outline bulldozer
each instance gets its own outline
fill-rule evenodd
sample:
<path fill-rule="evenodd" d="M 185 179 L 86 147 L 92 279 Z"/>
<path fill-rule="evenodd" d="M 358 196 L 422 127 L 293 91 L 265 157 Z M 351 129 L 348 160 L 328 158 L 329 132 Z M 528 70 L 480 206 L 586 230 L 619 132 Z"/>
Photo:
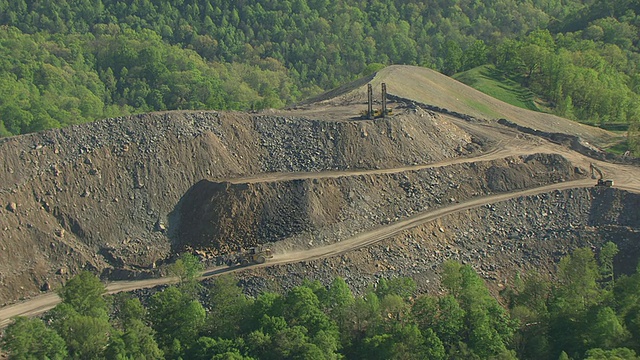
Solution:
<path fill-rule="evenodd" d="M 245 250 L 240 250 L 235 254 L 228 257 L 227 262 L 227 266 L 245 266 L 264 263 L 268 259 L 274 258 L 271 249 L 265 248 L 256 247 L 252 247 Z"/>
<path fill-rule="evenodd" d="M 592 163 L 590 165 L 591 175 L 592 179 L 596 179 L 597 178 L 597 181 L 596 186 L 608 187 L 612 187 L 614 185 L 614 181 L 612 179 L 608 179 L 604 180 L 604 176 L 602 170 L 601 170 L 596 166 Z M 596 173 L 599 175 L 596 177 Z"/>

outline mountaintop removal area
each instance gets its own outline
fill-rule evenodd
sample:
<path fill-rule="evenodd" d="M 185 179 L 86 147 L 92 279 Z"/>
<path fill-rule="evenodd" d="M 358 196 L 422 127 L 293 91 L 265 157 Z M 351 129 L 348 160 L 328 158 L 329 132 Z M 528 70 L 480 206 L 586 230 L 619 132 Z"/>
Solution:
<path fill-rule="evenodd" d="M 83 125 L 0 139 L 0 194 L 0 322 L 9 316 L 1 312 L 27 299 L 42 299 L 83 269 L 99 274 L 111 286 L 109 291 L 130 290 L 166 283 L 165 266 L 186 250 L 199 255 L 208 267 L 206 276 L 234 270 L 248 293 L 297 285 L 307 278 L 325 283 L 340 275 L 357 292 L 382 277 L 407 276 L 415 279 L 421 292 L 439 291 L 440 265 L 450 258 L 473 266 L 494 290 L 502 289 L 516 273 L 533 270 L 553 275 L 557 261 L 577 247 L 597 247 L 611 240 L 622 250 L 616 258 L 616 272 L 635 271 L 640 253 L 640 168 L 637 160 L 613 156 L 599 149 L 615 141 L 619 135 L 550 115 L 512 107 L 426 68 L 393 65 L 373 75 L 287 109 L 254 112 L 174 111 L 108 119 Z M 230 268 L 223 264 L 231 253 L 254 246 L 269 247 L 275 255 L 263 264 Z M 380 109 L 380 87 L 387 86 L 389 114 L 367 120 L 367 84 L 372 84 L 375 108 Z M 613 186 L 598 185 L 594 168 L 613 181 Z"/>

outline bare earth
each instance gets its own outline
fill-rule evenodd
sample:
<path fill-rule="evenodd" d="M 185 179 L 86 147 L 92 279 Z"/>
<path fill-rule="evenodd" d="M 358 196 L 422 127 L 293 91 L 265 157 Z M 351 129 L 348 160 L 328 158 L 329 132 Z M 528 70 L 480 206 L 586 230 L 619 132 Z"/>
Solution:
<path fill-rule="evenodd" d="M 548 185 L 531 189 L 483 197 L 419 214 L 360 234 L 334 244 L 303 251 L 278 254 L 267 263 L 244 268 L 214 267 L 203 271 L 203 279 L 227 273 L 255 268 L 264 267 L 334 256 L 370 245 L 409 229 L 449 214 L 523 196 L 579 187 L 589 187 L 593 185 L 593 180 L 589 179 L 578 180 Z M 586 158 L 574 152 L 564 150 L 556 145 L 550 143 L 529 149 L 505 148 L 496 150 L 475 158 L 457 159 L 425 165 L 392 169 L 344 172 L 322 172 L 311 175 L 302 173 L 282 174 L 269 174 L 244 178 L 230 179 L 239 183 L 248 182 L 275 181 L 310 178 L 350 176 L 377 173 L 388 173 L 444 166 L 465 162 L 496 159 L 511 156 L 545 152 L 554 153 L 561 153 L 575 164 L 587 165 L 595 160 Z M 6 327 L 14 316 L 35 316 L 52 308 L 61 301 L 55 293 L 48 293 L 27 301 L 0 309 L 0 327 Z M 640 193 L 640 170 L 636 167 L 597 163 L 615 180 L 617 188 Z M 176 282 L 175 278 L 165 277 L 161 278 L 135 281 L 115 281 L 107 284 L 107 293 L 114 293 L 152 287 Z"/>
<path fill-rule="evenodd" d="M 250 274 L 278 273 L 285 264 L 306 263 L 320 259 L 337 259 L 452 215 L 529 196 L 580 188 L 592 188 L 596 181 L 587 176 L 590 163 L 596 164 L 615 184 L 615 189 L 640 194 L 640 168 L 591 159 L 567 147 L 499 125 L 491 119 L 504 118 L 529 128 L 576 135 L 594 144 L 607 144 L 617 136 L 556 117 L 520 109 L 499 102 L 428 69 L 394 65 L 381 71 L 371 81 L 376 90 L 383 81 L 392 95 L 478 117 L 475 122 L 393 103 L 394 116 L 383 120 L 356 120 L 363 106 L 364 86 L 360 83 L 289 110 L 267 111 L 258 114 L 170 112 L 96 124 L 93 129 L 75 128 L 75 133 L 57 131 L 7 139 L 0 143 L 0 152 L 7 160 L 0 171 L 7 182 L 0 190 L 4 203 L 0 215 L 0 224 L 5 234 L 1 241 L 0 284 L 5 286 L 0 298 L 8 304 L 0 309 L 0 328 L 7 326 L 13 316 L 34 316 L 49 310 L 61 300 L 51 290 L 37 295 L 44 283 L 53 288 L 84 268 L 133 280 L 107 282 L 108 293 L 147 288 L 176 281 L 169 277 L 135 280 L 140 273 L 158 274 L 154 267 L 187 247 L 207 249 L 217 257 L 237 247 L 269 242 L 278 253 L 265 264 L 242 268 L 210 267 L 203 274 L 203 279 L 231 272 Z M 192 229 L 190 244 L 179 235 L 186 226 Z M 85 137 L 65 146 L 72 136 Z M 15 303 L 19 296 L 26 296 L 30 299 Z M 105 138 L 94 139 L 104 130 Z M 94 140 L 91 147 L 82 143 Z M 197 226 L 188 223 L 194 217 Z"/>

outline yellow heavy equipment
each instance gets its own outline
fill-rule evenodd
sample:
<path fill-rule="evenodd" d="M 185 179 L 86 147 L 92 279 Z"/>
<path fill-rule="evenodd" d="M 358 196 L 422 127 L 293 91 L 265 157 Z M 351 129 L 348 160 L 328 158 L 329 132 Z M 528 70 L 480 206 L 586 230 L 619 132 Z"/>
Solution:
<path fill-rule="evenodd" d="M 256 264 L 262 264 L 268 259 L 274 258 L 271 249 L 265 248 L 256 247 L 252 247 L 246 250 L 241 250 L 235 254 L 228 257 L 227 262 L 227 266 L 246 266 Z"/>
<path fill-rule="evenodd" d="M 597 181 L 596 186 L 611 187 L 614 185 L 614 181 L 612 179 L 608 179 L 604 180 L 604 176 L 602 170 L 601 170 L 596 166 L 592 163 L 590 165 L 591 175 L 592 179 L 596 179 L 597 178 Z M 596 173 L 599 175 L 596 177 Z"/>

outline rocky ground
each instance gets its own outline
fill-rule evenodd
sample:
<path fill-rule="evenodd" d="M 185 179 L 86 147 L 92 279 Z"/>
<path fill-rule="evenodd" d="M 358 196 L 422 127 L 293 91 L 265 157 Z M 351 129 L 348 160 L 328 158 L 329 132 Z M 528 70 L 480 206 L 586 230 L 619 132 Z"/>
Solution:
<path fill-rule="evenodd" d="M 0 246 L 0 304 L 54 288 L 82 269 L 89 269 L 113 278 L 152 275 L 154 269 L 183 249 L 184 239 L 178 235 L 179 221 L 191 206 L 182 199 L 193 193 L 199 183 L 268 173 L 297 171 L 310 172 L 354 168 L 370 169 L 426 163 L 453 157 L 469 155 L 482 149 L 483 143 L 444 119 L 415 109 L 398 113 L 393 119 L 366 121 L 327 121 L 262 114 L 203 112 L 174 112 L 150 114 L 106 120 L 80 126 L 8 138 L 0 140 L 0 153 L 4 161 L 0 169 L 1 185 L 0 230 L 2 234 Z M 190 240 L 197 244 L 208 241 L 195 238 Z"/>
<path fill-rule="evenodd" d="M 610 240 L 618 245 L 621 254 L 616 258 L 616 268 L 619 273 L 630 273 L 635 271 L 640 255 L 640 231 L 638 227 L 640 216 L 635 209 L 640 208 L 640 196 L 613 189 L 592 188 L 561 191 L 514 199 L 446 216 L 436 221 L 420 226 L 372 246 L 334 257 L 247 271 L 238 276 L 247 293 L 256 294 L 265 290 L 289 289 L 305 280 L 317 280 L 327 285 L 337 276 L 344 278 L 358 294 L 382 278 L 405 276 L 415 279 L 421 292 L 438 292 L 442 262 L 449 259 L 473 266 L 495 292 L 506 286 L 516 273 L 526 274 L 534 271 L 551 278 L 555 272 L 555 266 L 559 259 L 578 247 L 589 247 L 596 250 Z"/>
<path fill-rule="evenodd" d="M 544 145 L 546 140 L 510 127 L 476 118 L 455 117 L 423 109 L 410 101 L 392 102 L 393 115 L 385 119 L 359 120 L 360 103 L 347 104 L 343 92 L 340 103 L 258 113 L 212 112 L 166 112 L 111 119 L 69 128 L 0 139 L 0 178 L 0 305 L 56 288 L 84 268 L 111 280 L 155 276 L 182 251 L 196 251 L 213 264 L 237 248 L 269 243 L 277 254 L 335 243 L 368 230 L 384 226 L 418 213 L 494 193 L 503 193 L 587 177 L 588 164 L 553 153 L 554 147 Z M 372 246 L 321 259 L 239 272 L 248 292 L 295 286 L 305 277 L 327 282 L 334 276 L 342 276 L 359 292 L 382 276 L 413 276 L 424 291 L 436 291 L 440 264 L 448 258 L 470 263 L 498 290 L 515 272 L 533 269 L 552 274 L 555 260 L 577 246 L 596 246 L 607 240 L 615 241 L 625 253 L 618 258 L 621 270 L 635 269 L 638 257 L 638 197 L 620 190 L 599 188 L 561 191 L 512 200 L 457 213 L 417 227 Z"/>
<path fill-rule="evenodd" d="M 226 254 L 244 246 L 278 242 L 270 245 L 275 252 L 326 245 L 375 226 L 387 224 L 420 212 L 479 196 L 495 193 L 517 190 L 574 179 L 581 176 L 567 160 L 558 155 L 533 154 L 490 161 L 481 161 L 417 170 L 408 170 L 387 174 L 366 174 L 324 178 L 235 184 L 201 181 L 184 196 L 177 234 L 182 245 L 209 249 L 212 255 Z"/>

